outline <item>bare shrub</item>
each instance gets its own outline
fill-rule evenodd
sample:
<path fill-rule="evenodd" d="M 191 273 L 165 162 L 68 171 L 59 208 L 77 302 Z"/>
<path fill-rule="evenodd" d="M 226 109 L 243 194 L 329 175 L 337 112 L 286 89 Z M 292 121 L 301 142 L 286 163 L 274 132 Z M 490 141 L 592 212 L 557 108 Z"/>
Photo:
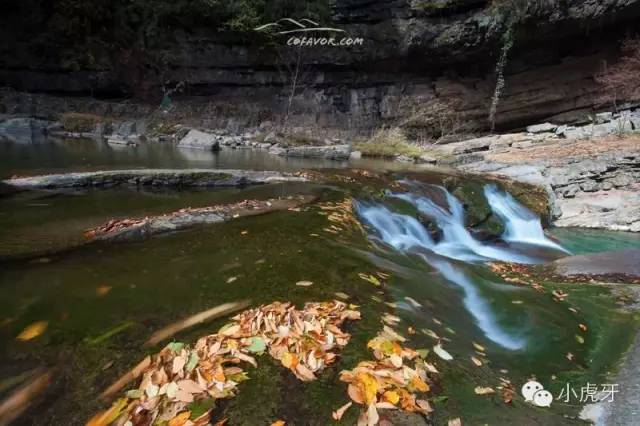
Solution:
<path fill-rule="evenodd" d="M 387 158 L 402 155 L 410 157 L 418 157 L 422 151 L 418 146 L 409 142 L 403 130 L 397 127 L 378 129 L 373 136 L 364 142 L 356 143 L 354 148 L 361 152 L 364 156 L 379 157 Z"/>

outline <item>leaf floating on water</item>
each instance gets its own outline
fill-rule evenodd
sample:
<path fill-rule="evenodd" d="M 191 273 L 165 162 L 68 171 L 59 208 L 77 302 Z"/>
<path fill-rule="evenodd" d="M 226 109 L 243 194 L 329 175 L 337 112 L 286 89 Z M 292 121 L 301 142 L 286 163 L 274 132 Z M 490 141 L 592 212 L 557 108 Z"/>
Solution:
<path fill-rule="evenodd" d="M 450 361 L 454 358 L 445 350 L 438 344 L 433 347 L 433 351 L 441 358 L 446 361 Z"/>
<path fill-rule="evenodd" d="M 249 234 L 249 231 L 248 230 L 244 230 L 239 233 L 243 236 L 245 236 Z"/>
<path fill-rule="evenodd" d="M 348 402 L 348 403 L 339 408 L 335 411 L 332 412 L 332 416 L 334 420 L 339 421 L 343 416 L 346 411 L 351 407 L 353 403 L 352 402 Z"/>
<path fill-rule="evenodd" d="M 477 350 L 483 352 L 485 352 L 485 348 L 481 345 L 475 342 L 472 342 L 473 347 Z"/>
<path fill-rule="evenodd" d="M 569 361 L 573 361 L 574 359 L 574 355 L 570 352 L 569 351 L 566 355 L 566 357 Z"/>
<path fill-rule="evenodd" d="M 304 281 L 300 281 L 296 282 L 296 286 L 304 287 L 308 287 L 313 285 L 313 283 L 314 282 L 310 281 L 302 280 Z"/>
<path fill-rule="evenodd" d="M 428 355 L 430 352 L 430 350 L 426 348 L 422 348 L 424 349 L 417 349 L 416 351 L 418 354 L 422 359 L 426 359 Z"/>
<path fill-rule="evenodd" d="M 414 299 L 406 295 L 405 300 L 408 302 L 415 308 L 420 308 L 423 306 L 419 303 Z"/>
<path fill-rule="evenodd" d="M 584 344 L 585 341 L 583 337 L 579 335 L 575 335 L 575 337 L 576 341 L 580 344 Z"/>
<path fill-rule="evenodd" d="M 335 293 L 334 293 L 337 297 L 342 299 L 345 300 L 349 299 L 351 297 L 347 294 L 342 292 L 337 292 Z"/>
<path fill-rule="evenodd" d="M 421 329 L 421 332 L 426 335 L 436 340 L 440 340 L 440 336 L 430 329 Z"/>
<path fill-rule="evenodd" d="M 483 365 L 483 363 L 477 358 L 472 356 L 471 359 L 474 364 L 479 367 Z"/>
<path fill-rule="evenodd" d="M 477 395 L 485 395 L 494 394 L 495 392 L 495 390 L 493 388 L 489 387 L 483 387 L 479 386 L 475 388 L 474 391 Z"/>
<path fill-rule="evenodd" d="M 521 300 L 514 300 L 510 303 L 518 305 L 520 304 L 523 304 L 523 301 Z"/>
<path fill-rule="evenodd" d="M 578 326 L 583 332 L 587 332 L 588 330 L 587 326 L 581 323 L 581 324 L 578 325 Z"/>
<path fill-rule="evenodd" d="M 109 293 L 112 288 L 111 286 L 103 285 L 101 286 L 99 286 L 96 290 L 96 294 L 100 297 L 104 296 Z"/>
<path fill-rule="evenodd" d="M 377 286 L 380 286 L 381 284 L 380 280 L 374 276 L 363 273 L 359 273 L 358 276 L 362 279 L 373 284 Z"/>
<path fill-rule="evenodd" d="M 454 418 L 456 419 L 452 419 L 448 420 L 448 426 L 462 426 L 462 422 L 460 418 Z"/>
<path fill-rule="evenodd" d="M 31 340 L 39 336 L 45 332 L 48 327 L 48 321 L 38 321 L 33 323 L 28 326 L 16 337 L 18 340 L 25 341 Z"/>
<path fill-rule="evenodd" d="M 284 426 L 286 425 L 285 421 L 281 420 L 277 420 L 270 425 L 272 426 Z"/>
<path fill-rule="evenodd" d="M 227 285 L 228 284 L 235 282 L 238 278 L 237 276 L 233 276 L 229 278 L 226 281 Z"/>
<path fill-rule="evenodd" d="M 85 338 L 85 342 L 90 345 L 96 345 L 105 341 L 109 339 L 115 335 L 120 333 L 136 324 L 131 321 L 127 321 L 120 324 L 98 336 L 91 338 Z"/>

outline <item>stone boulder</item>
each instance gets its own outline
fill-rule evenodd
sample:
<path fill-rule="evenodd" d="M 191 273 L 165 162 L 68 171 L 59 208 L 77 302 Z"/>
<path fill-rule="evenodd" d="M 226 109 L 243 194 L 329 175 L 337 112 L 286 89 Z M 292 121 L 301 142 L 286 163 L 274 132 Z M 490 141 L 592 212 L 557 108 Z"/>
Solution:
<path fill-rule="evenodd" d="M 177 146 L 180 148 L 195 149 L 211 151 L 218 151 L 220 148 L 219 138 L 215 135 L 192 129 L 180 141 Z"/>

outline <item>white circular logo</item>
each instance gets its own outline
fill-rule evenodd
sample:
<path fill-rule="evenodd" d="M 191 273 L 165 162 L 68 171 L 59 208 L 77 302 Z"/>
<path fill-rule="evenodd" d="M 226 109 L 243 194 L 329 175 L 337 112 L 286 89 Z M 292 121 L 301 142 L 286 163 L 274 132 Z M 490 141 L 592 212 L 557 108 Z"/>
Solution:
<path fill-rule="evenodd" d="M 552 394 L 548 391 L 544 390 L 544 387 L 539 382 L 531 380 L 526 383 L 522 386 L 521 392 L 526 401 L 540 407 L 549 407 L 553 399 Z"/>
<path fill-rule="evenodd" d="M 548 391 L 543 389 L 536 392 L 533 397 L 533 404 L 539 407 L 550 407 L 551 402 L 553 401 L 553 397 L 551 393 Z"/>

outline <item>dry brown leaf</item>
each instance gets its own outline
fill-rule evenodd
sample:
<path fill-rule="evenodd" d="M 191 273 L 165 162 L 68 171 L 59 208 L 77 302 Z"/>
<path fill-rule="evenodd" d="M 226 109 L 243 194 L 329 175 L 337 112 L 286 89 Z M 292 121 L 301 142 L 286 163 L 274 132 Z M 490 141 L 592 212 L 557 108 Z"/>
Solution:
<path fill-rule="evenodd" d="M 335 411 L 332 412 L 332 416 L 334 420 L 339 421 L 343 416 L 346 411 L 352 406 L 352 402 L 349 402 L 339 408 Z"/>

